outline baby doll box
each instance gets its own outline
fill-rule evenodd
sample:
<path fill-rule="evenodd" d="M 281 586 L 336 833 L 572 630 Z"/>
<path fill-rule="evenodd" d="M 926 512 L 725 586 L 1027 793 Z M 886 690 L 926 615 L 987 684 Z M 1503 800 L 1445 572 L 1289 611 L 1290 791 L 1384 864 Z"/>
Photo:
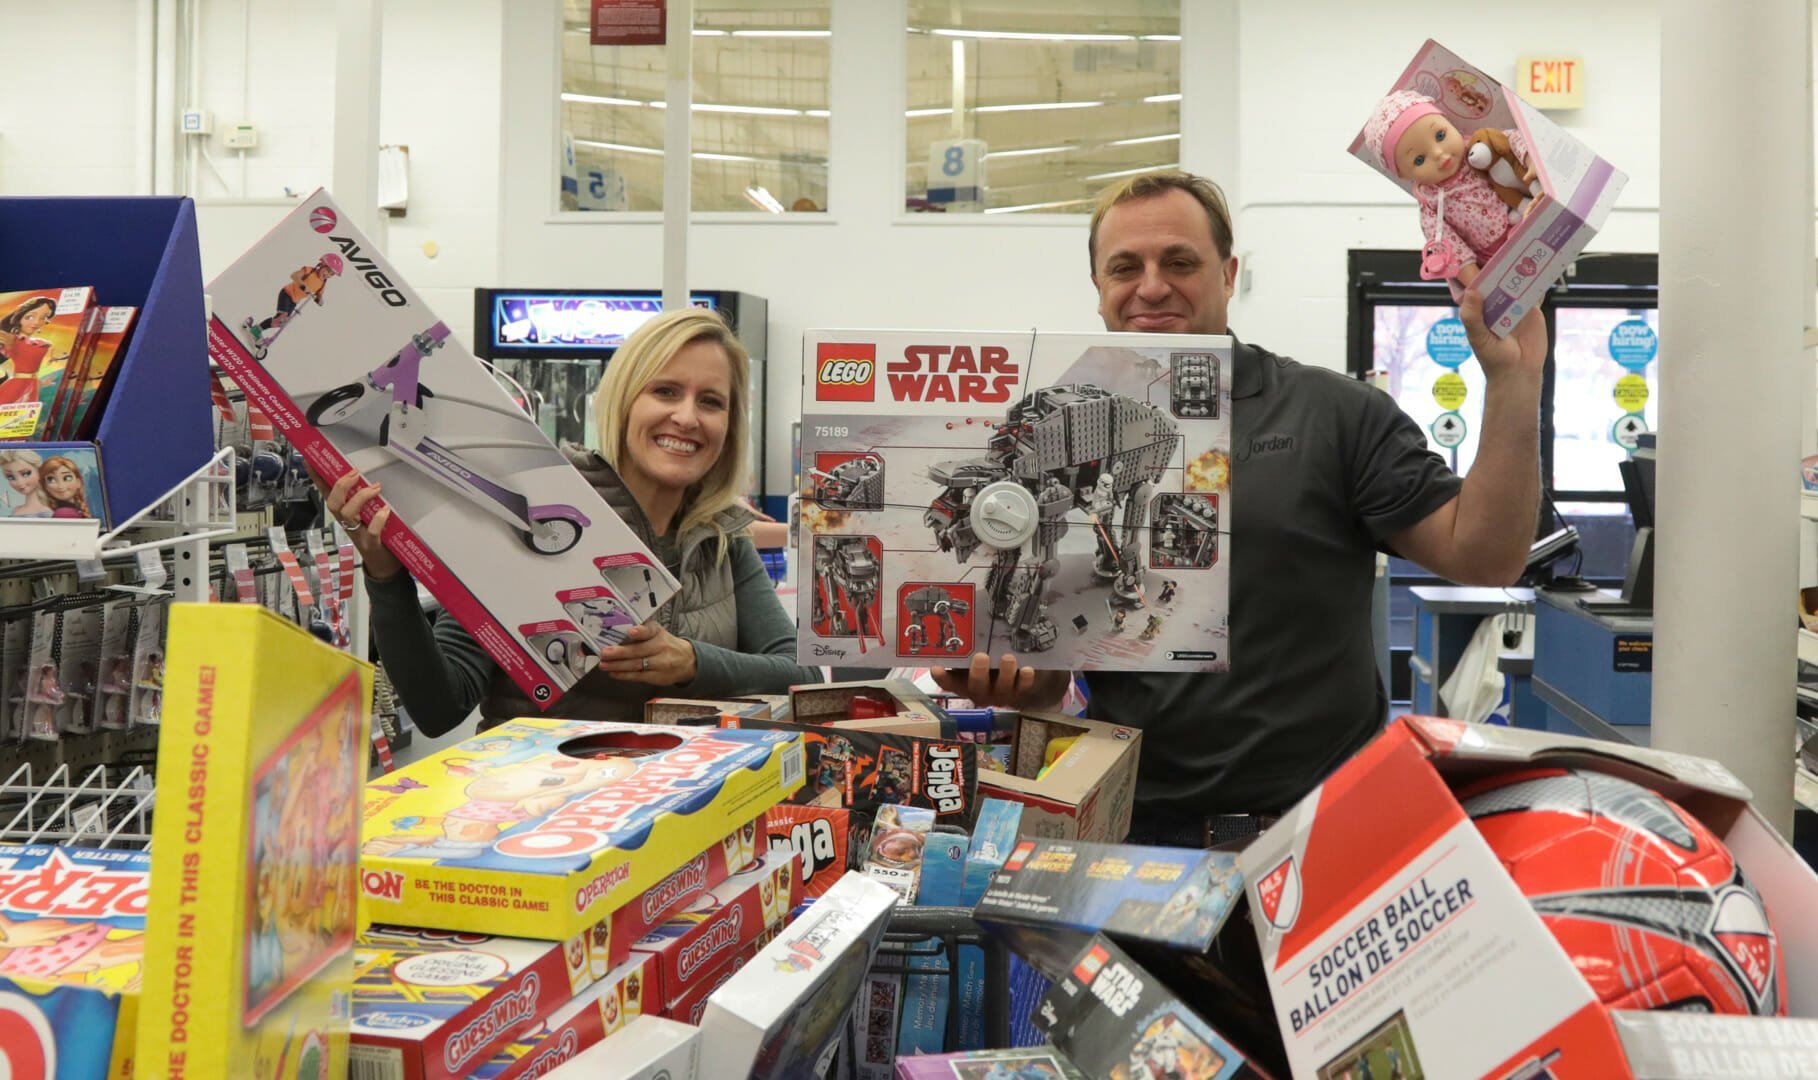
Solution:
<path fill-rule="evenodd" d="M 550 939 L 567 939 L 606 918 L 702 852 L 733 834 L 804 783 L 802 739 L 788 732 L 638 725 L 520 717 L 367 784 L 362 835 L 361 888 L 370 917 L 386 923 Z"/>
<path fill-rule="evenodd" d="M 1519 131 L 1529 146 L 1543 191 L 1528 214 L 1510 230 L 1498 252 L 1480 267 L 1476 286 L 1485 298 L 1484 318 L 1496 337 L 1506 336 L 1525 313 L 1540 304 L 1545 294 L 1600 229 L 1627 180 L 1626 175 L 1494 79 L 1429 38 L 1393 85 L 1383 91 L 1413 90 L 1431 99 L 1466 140 L 1479 128 Z M 1366 143 L 1362 129 L 1349 145 L 1351 153 L 1412 195 L 1412 184 L 1383 167 Z"/>
<path fill-rule="evenodd" d="M 163 499 L 209 461 L 213 446 L 204 332 L 205 316 L 194 206 L 188 198 L 152 197 L 0 197 L 0 292 L 56 286 L 91 285 L 100 304 L 136 306 L 139 310 L 126 350 L 115 363 L 114 386 L 91 441 L 75 443 L 4 443 L 0 449 L 29 449 L 44 457 L 65 456 L 82 468 L 95 461 L 89 503 L 104 528 L 127 519 Z M 33 533 L 7 539 L 9 552 L 59 558 L 93 554 L 95 526 L 74 527 L 68 519 L 19 519 Z"/>
<path fill-rule="evenodd" d="M 1028 836 L 1118 843 L 1128 834 L 1141 738 L 1139 729 L 1068 716 L 1032 712 L 1021 714 L 1014 733 L 1009 771 L 980 771 L 981 794 L 1015 801 L 1024 805 L 1019 832 Z M 1074 743 L 1058 751 L 1042 775 L 1056 740 L 1074 738 Z"/>

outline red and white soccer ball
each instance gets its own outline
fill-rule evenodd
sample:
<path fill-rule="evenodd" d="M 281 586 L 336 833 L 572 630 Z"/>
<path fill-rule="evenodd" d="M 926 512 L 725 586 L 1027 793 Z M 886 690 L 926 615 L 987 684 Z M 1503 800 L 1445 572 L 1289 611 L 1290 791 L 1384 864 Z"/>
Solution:
<path fill-rule="evenodd" d="M 1460 788 L 1458 798 L 1490 846 L 1598 997 L 1611 1008 L 1687 1010 L 1749 1015 L 1785 1015 L 1783 954 L 1763 903 L 1722 841 L 1677 804 L 1638 784 L 1597 771 L 1541 768 L 1496 775 Z"/>

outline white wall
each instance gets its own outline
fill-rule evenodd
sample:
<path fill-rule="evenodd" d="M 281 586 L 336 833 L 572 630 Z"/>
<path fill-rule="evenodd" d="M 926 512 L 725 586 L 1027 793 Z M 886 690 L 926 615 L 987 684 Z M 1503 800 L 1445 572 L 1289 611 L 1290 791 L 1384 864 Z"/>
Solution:
<path fill-rule="evenodd" d="M 0 2 L 0 42 L 5 44 L 4 74 L 0 76 L 0 193 L 12 195 L 90 195 L 134 192 L 135 130 L 142 102 L 136 79 L 139 44 L 145 39 L 135 0 L 69 0 L 58 4 Z"/>

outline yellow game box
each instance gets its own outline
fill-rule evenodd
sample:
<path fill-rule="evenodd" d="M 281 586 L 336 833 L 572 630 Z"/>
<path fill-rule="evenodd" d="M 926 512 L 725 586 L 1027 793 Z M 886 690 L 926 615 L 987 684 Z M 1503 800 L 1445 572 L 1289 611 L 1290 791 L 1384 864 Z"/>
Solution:
<path fill-rule="evenodd" d="M 373 669 L 259 607 L 234 604 L 177 604 L 171 608 L 158 758 L 159 804 L 153 827 L 152 894 L 146 921 L 146 962 L 138 1030 L 139 1080 L 304 1080 L 345 1075 L 354 959 L 358 855 L 357 799 L 366 759 Z"/>
<path fill-rule="evenodd" d="M 522 717 L 367 784 L 360 881 L 366 914 L 375 922 L 543 939 L 566 939 L 592 926 L 801 786 L 804 775 L 803 748 L 797 733 L 638 725 Z"/>

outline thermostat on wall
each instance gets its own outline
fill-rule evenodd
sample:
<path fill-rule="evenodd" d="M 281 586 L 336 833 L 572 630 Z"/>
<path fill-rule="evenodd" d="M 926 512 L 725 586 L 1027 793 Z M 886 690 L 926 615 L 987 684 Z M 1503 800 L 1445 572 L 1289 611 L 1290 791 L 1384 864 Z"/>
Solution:
<path fill-rule="evenodd" d="M 250 149 L 256 147 L 258 143 L 258 134 L 254 124 L 242 122 L 234 124 L 227 132 L 225 138 L 225 146 L 230 149 Z"/>

